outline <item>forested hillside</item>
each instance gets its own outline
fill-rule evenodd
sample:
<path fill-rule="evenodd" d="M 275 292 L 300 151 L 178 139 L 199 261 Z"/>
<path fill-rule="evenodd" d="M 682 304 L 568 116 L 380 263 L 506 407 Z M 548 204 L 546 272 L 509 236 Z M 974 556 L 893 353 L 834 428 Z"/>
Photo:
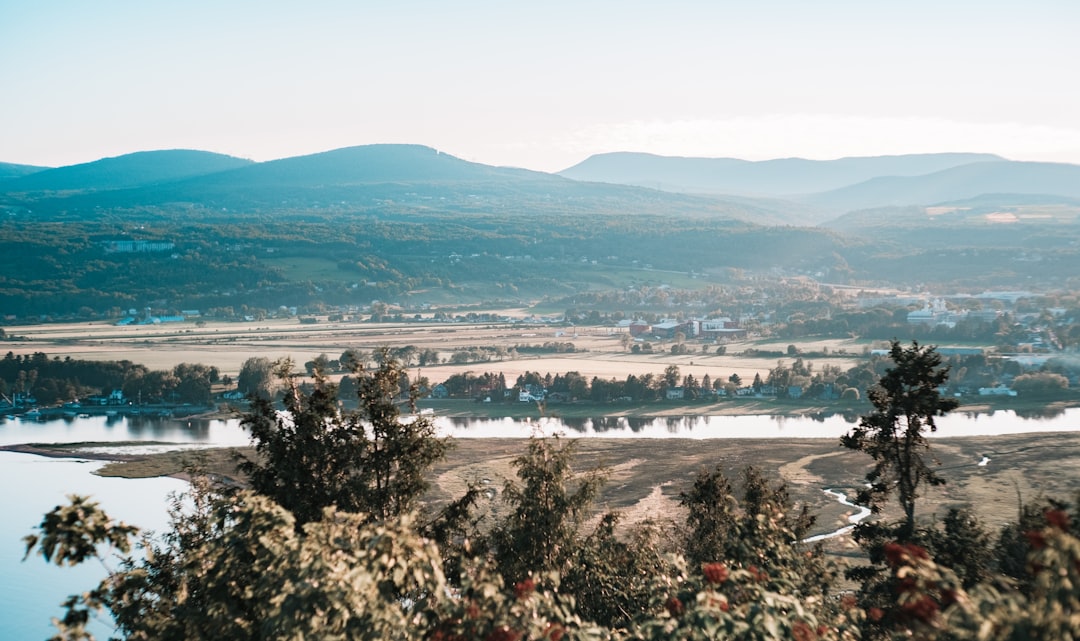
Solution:
<path fill-rule="evenodd" d="M 642 281 L 663 285 L 673 272 L 707 285 L 733 276 L 763 278 L 804 275 L 823 282 L 869 286 L 922 284 L 960 289 L 1069 286 L 1080 269 L 1078 206 L 1064 197 L 989 196 L 937 206 L 865 210 L 838 217 L 825 228 L 789 224 L 810 215 L 802 206 L 773 200 L 695 196 L 627 186 L 578 182 L 549 174 L 470 163 L 422 146 L 375 145 L 262 163 L 200 152 L 149 152 L 34 173 L 0 182 L 0 250 L 5 259 L 0 275 L 0 313 L 15 319 L 117 316 L 131 308 L 173 313 L 183 309 L 260 310 L 370 304 L 372 300 L 457 301 L 561 299 L 579 292 L 625 287 Z"/>

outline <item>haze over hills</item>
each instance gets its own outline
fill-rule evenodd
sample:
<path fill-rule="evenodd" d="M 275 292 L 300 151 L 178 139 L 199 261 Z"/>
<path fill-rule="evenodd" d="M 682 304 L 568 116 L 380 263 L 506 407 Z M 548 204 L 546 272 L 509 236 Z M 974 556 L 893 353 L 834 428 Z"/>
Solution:
<path fill-rule="evenodd" d="M 0 162 L 0 181 L 17 178 L 45 170 L 50 168 L 35 166 Z"/>
<path fill-rule="evenodd" d="M 882 176 L 854 185 L 806 197 L 806 202 L 835 210 L 849 211 L 882 206 L 926 205 L 971 198 L 990 193 L 1025 194 L 1036 196 L 1054 195 L 1069 198 L 1080 198 L 1080 165 L 1013 161 L 971 163 L 920 176 Z"/>
<path fill-rule="evenodd" d="M 636 213 L 674 214 L 760 221 L 783 222 L 782 212 L 749 202 L 726 203 L 714 198 L 666 193 L 638 187 L 581 182 L 546 173 L 469 162 L 424 146 L 383 144 L 344 148 L 310 155 L 258 163 L 202 152 L 145 152 L 47 171 L 0 184 L 0 205 L 23 206 L 41 214 L 115 208 L 192 206 L 234 210 L 298 210 L 309 207 L 345 206 L 362 209 L 428 209 L 510 211 L 520 214 L 572 211 L 585 214 Z"/>
<path fill-rule="evenodd" d="M 1080 199 L 1053 195 L 1023 194 L 982 194 L 977 197 L 944 202 L 932 207 L 917 205 L 878 207 L 852 211 L 820 224 L 821 228 L 834 230 L 850 238 L 885 239 L 911 247 L 970 247 L 1027 248 L 1031 250 L 1067 249 L 1075 246 L 1076 240 L 1073 230 L 1080 229 Z"/>
<path fill-rule="evenodd" d="M 1080 197 L 1080 165 L 1010 161 L 988 154 L 928 154 L 815 161 L 794 158 L 755 162 L 726 158 L 674 158 L 627 153 L 597 155 L 559 174 L 472 163 L 421 145 L 377 144 L 353 147 L 259 163 L 220 154 L 190 150 L 140 152 L 67 167 L 39 170 L 0 182 L 0 206 L 80 218 L 96 212 L 134 208 L 190 211 L 192 207 L 221 212 L 299 212 L 309 208 L 339 208 L 371 213 L 432 211 L 527 215 L 575 214 L 579 215 L 634 214 L 704 217 L 754 223 L 810 226 L 833 220 L 846 212 L 909 205 L 931 205 L 1000 192 L 1061 200 Z M 698 193 L 661 190 L 639 186 L 667 182 Z M 25 166 L 3 165 L 15 171 L 30 172 Z M 583 178 L 612 180 L 617 182 L 586 182 Z M 770 196 L 746 196 L 747 191 Z M 803 191 L 801 196 L 780 196 Z"/>
<path fill-rule="evenodd" d="M 843 158 L 835 160 L 812 160 L 793 158 L 758 161 L 749 161 L 730 158 L 703 158 L 669 157 L 641 153 L 619 152 L 592 156 L 581 163 L 558 173 L 571 179 L 644 186 L 668 191 L 753 196 L 782 197 L 828 191 L 848 186 L 881 176 L 916 176 L 975 162 L 1000 161 L 1005 159 L 991 154 L 952 153 Z"/>
<path fill-rule="evenodd" d="M 139 152 L 90 162 L 34 172 L 0 184 L 0 189 L 9 192 L 57 191 L 80 190 L 104 190 L 125 188 L 171 181 L 198 175 L 209 174 L 252 164 L 252 161 L 210 152 L 193 150 L 161 150 Z"/>
<path fill-rule="evenodd" d="M 1055 203 L 1072 208 L 1071 200 L 1080 196 L 1080 165 L 1014 161 L 987 154 L 931 154 L 838 159 L 831 161 L 788 159 L 754 162 L 725 158 L 675 158 L 637 154 L 606 154 L 592 157 L 560 175 L 626 184 L 650 185 L 660 189 L 699 193 L 760 194 L 756 196 L 722 196 L 727 200 L 747 202 L 763 208 L 786 211 L 791 224 L 813 225 L 825 223 L 849 212 L 861 212 L 857 219 L 878 226 L 891 214 L 882 208 L 935 205 L 989 195 L 1009 194 L 1009 206 Z M 919 226 L 935 222 L 919 216 L 904 221 Z"/>

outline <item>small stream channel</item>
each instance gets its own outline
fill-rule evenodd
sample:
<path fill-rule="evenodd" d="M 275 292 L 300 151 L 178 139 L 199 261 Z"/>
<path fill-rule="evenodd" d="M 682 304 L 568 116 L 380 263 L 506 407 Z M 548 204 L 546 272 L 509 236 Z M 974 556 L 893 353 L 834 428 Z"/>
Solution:
<path fill-rule="evenodd" d="M 849 524 L 834 531 L 818 535 L 803 539 L 802 543 L 812 543 L 842 536 L 852 531 L 861 521 L 870 516 L 871 512 L 869 508 L 856 504 L 850 501 L 845 493 L 831 489 L 824 489 L 823 492 L 836 500 L 843 505 L 859 509 L 857 513 L 849 515 L 847 519 Z"/>
<path fill-rule="evenodd" d="M 846 493 L 827 488 L 822 491 L 845 506 L 858 509 L 857 513 L 849 515 L 847 519 L 849 524 L 831 532 L 824 533 L 803 539 L 801 543 L 812 543 L 842 536 L 851 532 L 862 521 L 871 515 L 871 510 L 864 506 L 859 505 L 848 500 Z M 982 467 L 987 466 L 992 459 L 983 455 L 980 461 L 976 465 Z"/>

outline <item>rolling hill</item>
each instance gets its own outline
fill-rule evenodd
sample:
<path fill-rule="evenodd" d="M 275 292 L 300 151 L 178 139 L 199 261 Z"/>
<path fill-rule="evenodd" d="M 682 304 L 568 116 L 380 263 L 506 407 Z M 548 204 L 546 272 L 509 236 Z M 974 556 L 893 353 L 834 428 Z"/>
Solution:
<path fill-rule="evenodd" d="M 1038 196 L 1053 195 L 1069 198 L 1080 198 L 1080 165 L 1013 161 L 971 163 L 920 176 L 882 176 L 854 185 L 809 196 L 804 200 L 814 205 L 838 211 L 850 211 L 884 206 L 929 205 L 945 202 L 974 198 L 983 194 L 1009 194 Z"/>
<path fill-rule="evenodd" d="M 15 164 L 0 162 L 0 181 L 18 178 L 49 169 L 50 168 L 28 165 Z"/>
<path fill-rule="evenodd" d="M 711 197 L 668 193 L 639 187 L 582 182 L 547 173 L 472 163 L 422 145 L 380 145 L 353 147 L 259 163 L 198 152 L 147 152 L 47 171 L 0 185 L 0 204 L 31 209 L 38 215 L 61 214 L 83 217 L 94 211 L 145 207 L 189 212 L 192 207 L 222 212 L 299 212 L 310 209 L 342 208 L 356 212 L 459 211 L 537 215 L 572 213 L 580 215 L 647 214 L 710 217 L 760 222 L 787 222 L 781 209 L 753 202 L 727 202 Z M 225 166 L 210 172 L 214 164 Z"/>
<path fill-rule="evenodd" d="M 669 157 L 638 153 L 622 152 L 594 155 L 579 164 L 558 173 L 563 176 L 577 180 L 636 185 L 677 192 L 782 197 L 834 190 L 882 176 L 916 176 L 975 162 L 1002 161 L 999 156 L 988 154 L 955 153 L 843 158 L 835 160 L 812 160 L 793 158 L 762 161 L 750 161 L 728 158 L 699 158 Z"/>
<path fill-rule="evenodd" d="M 199 175 L 209 174 L 252 164 L 252 161 L 216 153 L 193 150 L 162 150 L 138 152 L 91 162 L 33 172 L 0 184 L 0 189 L 6 192 L 44 192 L 90 190 L 98 191 L 127 188 L 166 182 Z"/>
<path fill-rule="evenodd" d="M 848 212 L 917 205 L 922 206 L 973 198 L 989 193 L 1009 193 L 1021 199 L 1080 197 L 1080 165 L 1008 161 L 988 154 L 936 154 L 850 158 L 828 161 L 785 159 L 757 162 L 726 158 L 675 158 L 628 153 L 602 154 L 558 174 L 473 163 L 422 145 L 379 144 L 343 148 L 325 152 L 258 163 L 214 153 L 189 150 L 147 151 L 72 166 L 38 170 L 18 165 L 0 166 L 24 175 L 0 181 L 0 207 L 34 212 L 36 216 L 61 215 L 70 219 L 131 209 L 167 212 L 275 213 L 342 210 L 357 213 L 463 212 L 502 215 L 657 215 L 726 219 L 760 224 L 817 225 Z M 637 186 L 651 183 L 674 191 Z"/>

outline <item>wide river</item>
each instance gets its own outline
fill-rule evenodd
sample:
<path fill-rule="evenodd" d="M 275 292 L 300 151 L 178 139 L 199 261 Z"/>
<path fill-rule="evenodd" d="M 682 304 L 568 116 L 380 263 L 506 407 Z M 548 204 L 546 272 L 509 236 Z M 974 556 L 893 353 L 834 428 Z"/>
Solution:
<path fill-rule="evenodd" d="M 171 478 L 132 480 L 99 477 L 91 473 L 102 464 L 98 461 L 48 458 L 0 451 L 0 485 L 3 489 L 4 518 L 0 520 L 0 639 L 15 641 L 46 639 L 54 633 L 49 619 L 62 613 L 59 604 L 67 595 L 94 587 L 103 574 L 95 563 L 76 568 L 56 568 L 33 556 L 23 562 L 24 546 L 20 539 L 31 532 L 48 510 L 64 501 L 66 493 L 91 494 L 112 516 L 148 529 L 162 529 L 166 523 L 166 496 L 184 489 L 184 483 Z M 435 419 L 440 433 L 460 438 L 481 437 L 527 437 L 535 433 L 561 432 L 568 436 L 622 438 L 764 439 L 824 438 L 837 439 L 852 428 L 854 420 L 836 416 L 821 419 L 761 416 L 727 416 L 649 419 L 603 418 L 583 420 Z M 38 422 L 11 417 L 0 422 L 0 445 L 39 443 L 158 441 L 174 445 L 123 446 L 122 451 L 246 445 L 249 439 L 236 421 L 186 421 L 98 416 Z M 1041 418 L 1022 418 L 1007 410 L 988 415 L 969 415 L 959 412 L 938 420 L 937 438 L 1045 432 L 1080 431 L 1080 408 Z M 101 623 L 94 628 L 98 638 L 108 638 L 109 628 Z"/>

